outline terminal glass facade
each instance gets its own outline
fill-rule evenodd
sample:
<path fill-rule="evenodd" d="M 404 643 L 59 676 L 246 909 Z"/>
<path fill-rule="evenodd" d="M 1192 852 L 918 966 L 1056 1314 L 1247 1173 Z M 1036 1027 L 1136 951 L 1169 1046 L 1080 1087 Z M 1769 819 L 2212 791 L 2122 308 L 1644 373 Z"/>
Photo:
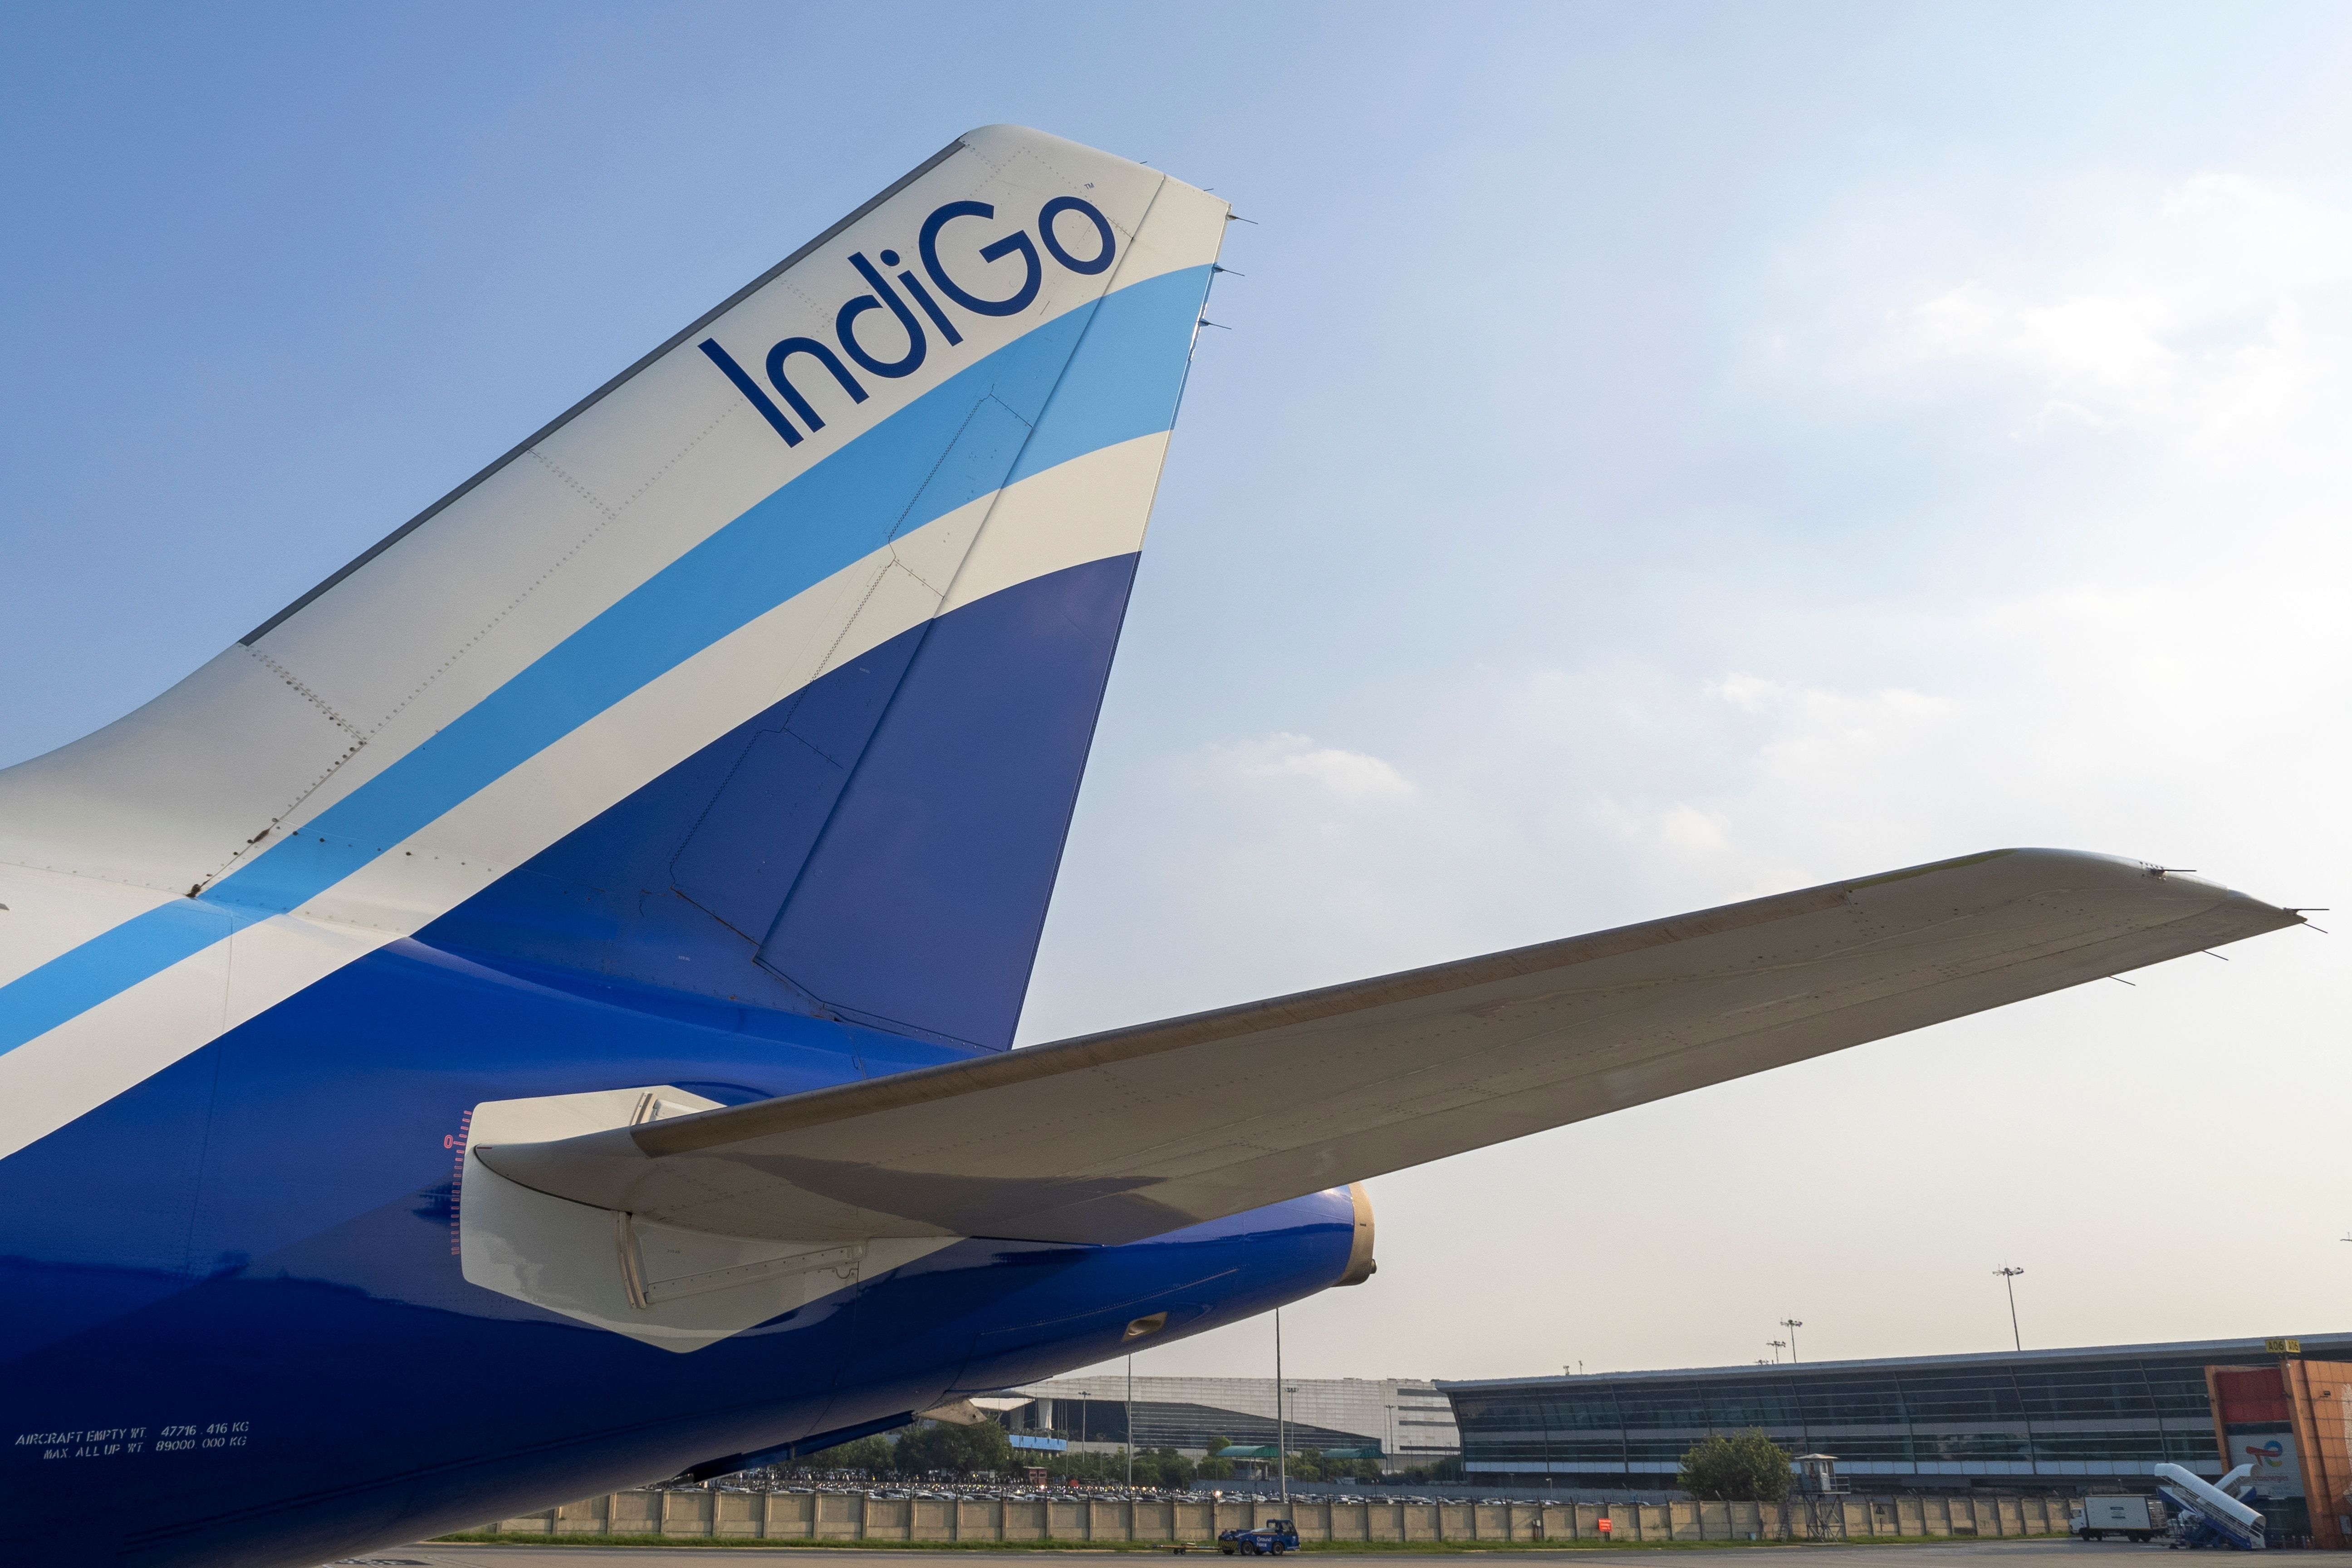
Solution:
<path fill-rule="evenodd" d="M 1131 1407 L 1134 1442 L 1138 1447 L 1168 1447 L 1197 1455 L 1215 1437 L 1243 1447 L 1274 1445 L 1278 1428 L 1274 1379 L 1138 1375 L 1131 1382 L 1117 1373 L 1108 1375 L 1058 1377 L 1005 1391 L 1030 1403 L 1006 1411 L 1003 1421 L 1012 1431 L 1050 1434 L 1083 1447 L 1123 1444 L 1129 1437 Z M 1381 1458 L 1391 1470 L 1427 1466 L 1459 1453 L 1451 1403 L 1431 1382 L 1412 1379 L 1289 1379 L 1279 1415 L 1291 1447 Z"/>
<path fill-rule="evenodd" d="M 2221 1470 L 2205 1375 L 2208 1364 L 2264 1361 L 2263 1341 L 2097 1350 L 1440 1384 L 1454 1405 L 1466 1469 L 1474 1474 L 1573 1486 L 1671 1487 L 1682 1455 L 1707 1434 L 1760 1428 L 1792 1452 L 1830 1452 L 1856 1486 L 2074 1485 L 2104 1480 L 2147 1487 L 2155 1464 L 2169 1461 L 2210 1476 Z M 2314 1336 L 2303 1342 L 2315 1352 L 2352 1336 Z"/>

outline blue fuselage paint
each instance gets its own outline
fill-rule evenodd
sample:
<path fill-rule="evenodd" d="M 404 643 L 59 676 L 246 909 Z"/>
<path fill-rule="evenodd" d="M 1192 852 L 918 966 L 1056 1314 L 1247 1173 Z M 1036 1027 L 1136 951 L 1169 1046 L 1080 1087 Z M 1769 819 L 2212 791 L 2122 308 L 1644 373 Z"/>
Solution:
<path fill-rule="evenodd" d="M 466 1284 L 455 1249 L 455 1183 L 468 1109 L 483 1100 L 667 1082 L 726 1102 L 795 1092 L 873 1072 L 971 1055 L 827 1021 L 669 997 L 656 1015 L 615 983 L 560 988 L 408 941 L 351 966 L 0 1165 L 0 1193 L 19 1238 L 0 1293 L 7 1497 L 39 1504 L 16 1513 L 12 1549 L 35 1563 L 305 1563 L 676 1473 L 690 1465 L 1047 1374 L 1115 1354 L 1128 1321 L 1167 1310 L 1170 1337 L 1234 1321 L 1327 1286 L 1342 1270 L 1352 1237 L 1348 1204 L 1326 1194 L 1118 1248 L 968 1241 L 690 1354 L 676 1355 Z"/>

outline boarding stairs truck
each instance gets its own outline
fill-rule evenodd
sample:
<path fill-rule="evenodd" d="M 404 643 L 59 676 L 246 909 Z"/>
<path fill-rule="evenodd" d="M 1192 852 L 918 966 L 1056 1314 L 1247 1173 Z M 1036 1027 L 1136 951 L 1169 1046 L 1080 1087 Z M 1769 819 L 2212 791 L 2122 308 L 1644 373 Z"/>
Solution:
<path fill-rule="evenodd" d="M 2214 1483 L 2207 1481 L 2178 1465 L 2167 1463 L 2155 1466 L 2160 1491 L 2172 1508 L 2171 1544 L 2177 1547 L 2262 1550 L 2266 1546 L 2264 1516 L 2250 1504 L 2259 1496 L 2250 1489 L 2241 1497 L 2227 1489 L 2250 1475 L 2252 1467 L 2243 1464 Z"/>

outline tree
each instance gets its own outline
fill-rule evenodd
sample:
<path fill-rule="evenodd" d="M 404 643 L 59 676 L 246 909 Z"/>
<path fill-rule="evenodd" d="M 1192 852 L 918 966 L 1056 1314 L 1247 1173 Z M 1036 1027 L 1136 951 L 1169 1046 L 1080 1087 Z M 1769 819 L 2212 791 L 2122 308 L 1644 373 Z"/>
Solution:
<path fill-rule="evenodd" d="M 1013 1465 L 1013 1451 L 1005 1429 L 991 1420 L 970 1424 L 933 1423 L 906 1431 L 898 1440 L 896 1467 L 902 1475 L 919 1475 L 945 1470 L 961 1476 L 1009 1470 Z"/>
<path fill-rule="evenodd" d="M 1752 1428 L 1732 1436 L 1710 1435 L 1683 1455 L 1676 1484 L 1697 1498 L 1711 1500 L 1781 1501 L 1791 1488 L 1790 1455 L 1759 1429 Z"/>
<path fill-rule="evenodd" d="M 797 1462 L 816 1469 L 856 1469 L 877 1475 L 895 1469 L 894 1447 L 887 1437 L 871 1436 L 811 1454 Z"/>
<path fill-rule="evenodd" d="M 1171 1447 L 1138 1450 L 1135 1457 L 1134 1475 L 1137 1485 L 1180 1491 L 1189 1487 L 1196 1473 L 1194 1465 Z"/>
<path fill-rule="evenodd" d="M 1096 1484 L 1109 1484 L 1124 1478 L 1124 1459 L 1122 1455 L 1086 1452 L 1070 1452 L 1052 1456 L 1047 1462 L 1048 1473 L 1055 1478 Z"/>

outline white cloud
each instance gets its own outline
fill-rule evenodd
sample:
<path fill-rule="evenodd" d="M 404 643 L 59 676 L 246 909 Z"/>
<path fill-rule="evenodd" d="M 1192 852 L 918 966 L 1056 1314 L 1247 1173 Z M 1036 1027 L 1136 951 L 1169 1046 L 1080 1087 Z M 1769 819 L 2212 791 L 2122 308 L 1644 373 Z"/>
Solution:
<path fill-rule="evenodd" d="M 2352 276 L 2352 214 L 2285 186 L 2230 174 L 2203 174 L 2179 184 L 2109 234 L 2104 246 L 2001 288 L 1971 278 L 1913 306 L 1903 322 L 1917 354 L 2003 367 L 2039 386 L 2041 421 L 2111 429 L 2129 426 L 2210 440 L 2291 420 L 2338 367 L 2338 344 L 2312 323 L 2339 315 Z"/>
<path fill-rule="evenodd" d="M 1297 779 L 1310 781 L 1332 796 L 1348 801 L 1409 798 L 1415 794 L 1414 784 L 1388 762 L 1366 753 L 1315 744 L 1311 738 L 1283 731 L 1257 739 L 1209 749 L 1213 769 L 1228 776 L 1246 780 Z"/>
<path fill-rule="evenodd" d="M 1662 849 L 1668 853 L 1688 858 L 1717 855 L 1727 847 L 1727 819 L 1722 813 L 1706 811 L 1681 801 L 1651 811 L 1628 806 L 1616 800 L 1604 798 L 1595 804 L 1594 819 L 1622 842 Z"/>

